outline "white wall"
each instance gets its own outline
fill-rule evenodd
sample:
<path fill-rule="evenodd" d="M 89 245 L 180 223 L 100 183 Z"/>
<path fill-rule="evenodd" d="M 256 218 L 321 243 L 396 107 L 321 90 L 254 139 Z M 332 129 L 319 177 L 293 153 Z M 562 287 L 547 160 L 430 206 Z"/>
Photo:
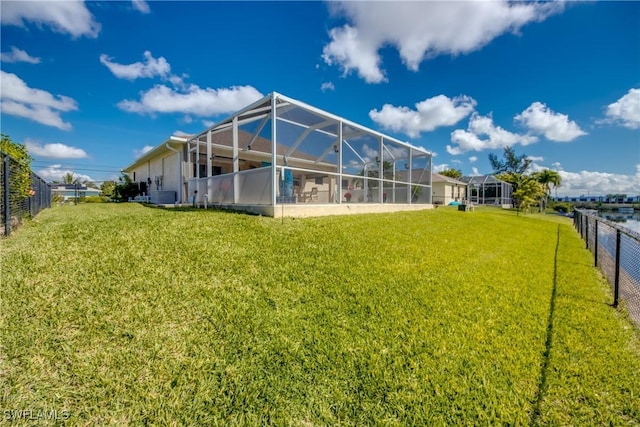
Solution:
<path fill-rule="evenodd" d="M 180 186 L 183 178 L 178 176 L 180 168 L 180 158 L 179 153 L 169 152 L 164 152 L 135 167 L 130 171 L 129 175 L 132 181 L 136 183 L 143 182 L 148 182 L 149 177 L 151 181 L 151 185 L 147 187 L 147 192 L 158 189 L 155 183 L 155 176 L 163 176 L 162 190 L 167 191 L 172 191 L 176 192 L 176 196 L 179 197 L 180 191 Z"/>

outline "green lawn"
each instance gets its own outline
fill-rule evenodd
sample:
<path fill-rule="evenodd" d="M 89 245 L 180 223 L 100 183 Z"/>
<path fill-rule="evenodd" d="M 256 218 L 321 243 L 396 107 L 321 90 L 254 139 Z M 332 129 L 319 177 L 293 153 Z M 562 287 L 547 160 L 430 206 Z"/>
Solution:
<path fill-rule="evenodd" d="M 165 210 L 130 204 L 95 204 L 48 209 L 10 238 L 1 241 L 2 273 L 0 324 L 0 410 L 69 411 L 68 425 L 461 425 L 640 425 L 640 336 L 624 315 L 611 308 L 609 287 L 592 266 L 592 258 L 567 219 L 551 215 L 522 215 L 490 208 L 465 213 L 447 208 L 421 212 L 284 220 L 221 212 Z"/>

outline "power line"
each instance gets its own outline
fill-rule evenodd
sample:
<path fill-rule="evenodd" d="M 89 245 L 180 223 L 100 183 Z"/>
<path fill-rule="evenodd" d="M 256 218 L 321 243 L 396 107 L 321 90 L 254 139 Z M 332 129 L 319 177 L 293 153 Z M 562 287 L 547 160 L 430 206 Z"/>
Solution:
<path fill-rule="evenodd" d="M 89 166 L 99 168 L 117 169 L 121 169 L 121 167 L 112 165 L 92 164 L 87 164 L 87 162 L 76 162 L 56 161 L 34 160 L 32 162 L 33 165 L 35 163 L 45 165 L 70 165 L 69 167 L 74 165 L 83 166 Z"/>

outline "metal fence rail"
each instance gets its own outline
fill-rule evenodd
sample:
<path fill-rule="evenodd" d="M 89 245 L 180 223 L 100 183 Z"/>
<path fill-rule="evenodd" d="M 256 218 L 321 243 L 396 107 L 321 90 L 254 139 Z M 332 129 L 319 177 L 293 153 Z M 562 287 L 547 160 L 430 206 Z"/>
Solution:
<path fill-rule="evenodd" d="M 3 152 L 0 152 L 0 235 L 10 236 L 11 231 L 19 227 L 25 218 L 33 218 L 43 209 L 51 206 L 51 188 L 43 179 L 34 173 L 27 167 Z"/>
<path fill-rule="evenodd" d="M 636 326 L 640 328 L 640 234 L 626 228 L 620 225 L 597 216 L 597 211 L 589 210 L 576 210 L 574 216 L 574 225 L 586 243 L 586 247 L 594 254 L 594 262 L 611 284 L 614 296 L 613 306 L 617 307 L 622 303 Z"/>

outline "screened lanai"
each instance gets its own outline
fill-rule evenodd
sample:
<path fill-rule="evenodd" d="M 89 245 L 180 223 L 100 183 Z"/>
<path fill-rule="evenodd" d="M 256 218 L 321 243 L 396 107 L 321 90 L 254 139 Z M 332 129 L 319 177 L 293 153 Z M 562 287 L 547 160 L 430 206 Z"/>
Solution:
<path fill-rule="evenodd" d="M 331 209 L 337 207 L 394 205 L 398 208 L 404 206 L 431 207 L 431 177 L 432 155 L 426 150 L 398 140 L 280 94 L 273 93 L 189 139 L 187 148 L 188 192 L 191 201 L 200 204 L 245 206 L 270 208 L 257 211 L 276 214 L 280 208 L 294 212 L 296 208 L 309 207 Z"/>
<path fill-rule="evenodd" d="M 512 185 L 506 182 L 500 180 L 493 175 L 484 175 L 480 176 L 465 176 L 460 179 L 468 184 L 468 198 L 470 202 L 482 205 L 495 205 L 503 207 L 511 207 L 512 203 Z"/>

